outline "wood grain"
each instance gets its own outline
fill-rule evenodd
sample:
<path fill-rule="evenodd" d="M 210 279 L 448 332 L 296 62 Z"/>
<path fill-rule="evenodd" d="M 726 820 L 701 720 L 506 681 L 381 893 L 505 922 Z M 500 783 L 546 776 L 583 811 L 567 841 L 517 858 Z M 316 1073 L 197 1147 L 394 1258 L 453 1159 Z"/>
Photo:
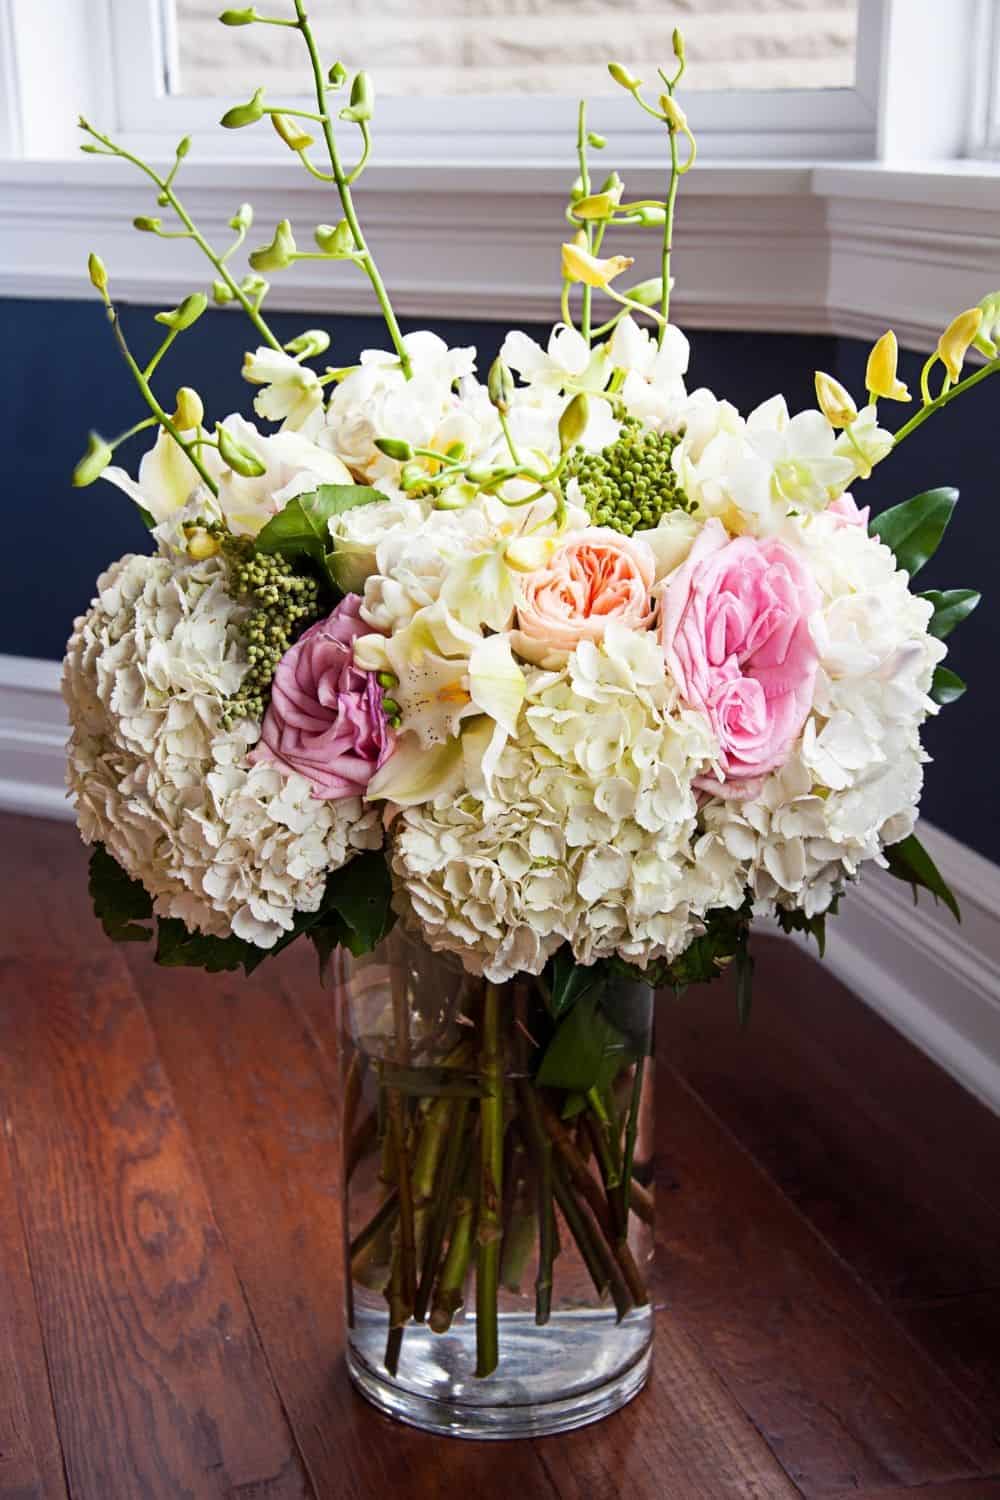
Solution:
<path fill-rule="evenodd" d="M 309 1492 L 232 1267 L 126 969 L 114 954 L 102 963 L 71 966 L 34 961 L 30 987 L 16 964 L 0 968 L 0 1088 L 8 1104 L 29 1253 L 71 1492 L 92 1499 L 154 1495 L 227 1496 L 241 1492 L 292 1499 Z"/>

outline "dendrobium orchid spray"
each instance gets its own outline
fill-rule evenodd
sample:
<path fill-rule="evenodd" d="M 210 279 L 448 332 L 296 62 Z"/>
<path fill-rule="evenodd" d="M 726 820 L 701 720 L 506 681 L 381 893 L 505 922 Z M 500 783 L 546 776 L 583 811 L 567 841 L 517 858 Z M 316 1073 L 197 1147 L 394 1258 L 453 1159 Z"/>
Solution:
<path fill-rule="evenodd" d="M 641 1386 L 649 1356 L 650 1177 L 647 1144 L 651 994 L 735 970 L 741 1014 L 750 1006 L 749 928 L 757 917 L 817 936 L 870 860 L 954 906 L 954 899 L 913 832 L 923 775 L 922 723 L 965 689 L 944 663 L 946 636 L 979 602 L 972 589 L 915 592 L 912 581 L 937 548 L 958 496 L 936 487 L 871 519 L 850 491 L 934 412 L 999 368 L 1000 293 L 958 314 L 925 364 L 913 415 L 894 431 L 883 413 L 910 402 L 889 331 L 872 348 L 863 403 L 828 373 L 816 373 L 816 408 L 792 415 L 779 394 L 746 415 L 708 389 L 687 390 L 688 340 L 670 320 L 675 203 L 697 148 L 677 93 L 686 68 L 682 34 L 651 88 L 615 62 L 610 75 L 664 135 L 668 158 L 663 199 L 630 199 L 619 175 L 592 172 L 606 145 L 579 108 L 558 321 L 544 347 L 513 331 L 481 383 L 474 348 L 453 349 L 430 331 L 402 335 L 352 196 L 369 160 L 375 97 L 369 75 L 322 61 L 301 0 L 284 15 L 227 9 L 223 26 L 282 26 L 300 34 L 316 96 L 314 109 L 273 106 L 260 88 L 222 117 L 229 130 L 268 123 L 337 206 L 304 250 L 286 219 L 238 270 L 254 212 L 238 204 L 225 246 L 212 245 L 189 214 L 176 186 L 190 141 L 161 172 L 84 120 L 85 151 L 129 162 L 150 180 L 160 216 L 136 218 L 137 232 L 192 241 L 209 263 L 211 283 L 155 317 L 162 336 L 151 354 L 133 352 L 120 325 L 108 271 L 95 253 L 88 267 L 146 411 L 113 442 L 93 433 L 73 483 L 110 479 L 135 501 L 150 528 L 152 551 L 112 563 L 68 644 L 63 683 L 72 722 L 68 782 L 91 858 L 94 907 L 111 938 L 155 941 L 157 962 L 247 972 L 303 936 L 334 969 L 344 997 L 344 1179 L 351 1371 L 385 1409 L 438 1430 L 493 1436 L 571 1426 L 619 1405 Z M 370 281 L 389 341 L 349 368 L 321 363 L 331 339 L 313 328 L 282 345 L 263 314 L 271 276 L 299 261 L 351 261 Z M 257 418 L 209 419 L 193 386 L 162 394 L 160 361 L 212 302 L 241 308 L 253 329 L 243 368 Z M 631 285 L 620 230 L 659 236 L 660 276 Z M 117 448 L 142 432 L 156 435 L 134 478 L 112 462 Z M 622 1351 L 597 1357 L 593 1332 Z M 963 374 L 973 345 L 987 362 Z"/>

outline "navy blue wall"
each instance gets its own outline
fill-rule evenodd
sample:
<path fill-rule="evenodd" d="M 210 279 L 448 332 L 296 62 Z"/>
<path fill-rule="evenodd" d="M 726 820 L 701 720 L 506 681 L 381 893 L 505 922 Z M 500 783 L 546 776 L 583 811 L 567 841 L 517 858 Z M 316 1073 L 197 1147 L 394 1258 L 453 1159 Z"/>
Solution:
<path fill-rule="evenodd" d="M 106 483 L 74 492 L 67 479 L 91 427 L 113 434 L 142 412 L 98 303 L 0 300 L 0 319 L 9 356 L 0 372 L 0 403 L 13 421 L 13 471 L 5 507 L 6 578 L 0 594 L 0 651 L 59 659 L 74 615 L 87 605 L 97 573 L 119 554 L 147 547 L 147 534 L 126 497 Z M 1000 561 L 1000 517 L 997 513 L 997 434 L 1000 429 L 1000 381 L 984 383 L 910 438 L 855 496 L 877 510 L 935 484 L 955 484 L 964 494 L 946 541 L 920 581 L 927 587 L 977 586 L 989 595 Z M 938 763 L 930 772 L 923 810 L 933 821 L 991 857 L 1000 860 L 1000 806 L 983 774 L 990 745 L 1000 744 L 1000 705 L 992 692 L 994 635 L 1000 615 L 1000 596 L 995 594 L 954 638 L 949 664 L 970 682 L 970 692 L 927 728 L 926 742 Z M 812 403 L 812 371 L 823 367 L 860 393 L 867 347 L 854 340 L 810 336 L 703 332 L 695 333 L 689 385 L 708 384 L 745 410 L 780 389 L 793 410 Z M 162 365 L 162 390 L 186 382 L 198 386 L 212 415 L 248 408 L 250 392 L 239 373 L 249 329 L 240 315 L 230 312 L 207 316 L 184 336 Z M 380 322 L 375 318 L 337 317 L 331 360 L 351 364 L 362 347 L 385 344 Z M 477 344 L 481 370 L 488 366 L 503 334 L 500 325 L 454 321 L 436 326 L 451 344 Z M 156 344 L 149 309 L 129 308 L 123 314 L 124 327 L 137 354 Z M 272 313 L 269 320 L 285 340 L 320 318 Z M 920 361 L 905 355 L 903 374 L 916 389 Z M 146 434 L 125 455 L 133 472 Z"/>

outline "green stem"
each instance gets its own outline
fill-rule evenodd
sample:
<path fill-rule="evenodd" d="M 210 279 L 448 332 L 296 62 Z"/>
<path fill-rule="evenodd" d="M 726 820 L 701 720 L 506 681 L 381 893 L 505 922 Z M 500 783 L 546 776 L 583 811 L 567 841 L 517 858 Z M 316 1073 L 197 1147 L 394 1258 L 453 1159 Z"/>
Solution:
<path fill-rule="evenodd" d="M 143 372 L 132 355 L 124 336 L 116 308 L 109 303 L 109 312 L 113 330 L 127 364 L 139 389 L 157 422 L 163 427 L 188 459 L 212 494 L 218 496 L 218 485 L 205 468 L 198 456 L 195 446 L 186 442 L 175 425 L 155 397 Z"/>
<path fill-rule="evenodd" d="M 480 1073 L 483 1094 L 480 1104 L 480 1181 L 477 1240 L 476 1313 L 477 1377 L 484 1378 L 496 1369 L 498 1361 L 498 1285 L 501 1245 L 504 1120 L 503 1053 L 500 1030 L 501 991 L 496 984 L 487 981 L 484 992 Z"/>
<path fill-rule="evenodd" d="M 157 172 L 140 158 L 88 126 L 84 127 L 89 134 L 109 147 L 113 154 L 135 166 L 155 184 L 161 194 L 166 196 L 170 206 L 186 229 L 190 237 L 214 267 L 220 279 L 225 283 L 233 297 L 238 301 L 265 342 L 274 350 L 281 350 L 282 345 L 261 317 L 257 308 L 235 280 L 225 264 L 225 259 L 217 254 L 197 228 L 178 197 L 168 179 L 161 178 Z"/>
<path fill-rule="evenodd" d="M 370 281 L 380 306 L 388 332 L 398 356 L 405 378 L 412 376 L 412 365 L 397 321 L 376 263 L 366 243 L 354 206 L 348 179 L 341 162 L 332 121 L 326 106 L 326 93 L 322 67 L 314 37 L 307 17 L 303 0 L 295 0 L 297 23 L 306 45 L 313 74 L 315 91 L 324 138 L 343 213 L 352 234 L 360 261 Z"/>
<path fill-rule="evenodd" d="M 667 196 L 661 258 L 661 274 L 662 278 L 661 305 L 662 322 L 658 325 L 657 338 L 658 347 L 662 347 L 665 330 L 669 316 L 670 294 L 670 272 L 673 243 L 673 232 L 675 207 L 680 178 L 677 130 L 670 128 L 671 177 Z"/>
<path fill-rule="evenodd" d="M 398 1212 L 398 1192 L 394 1188 L 387 1196 L 369 1221 L 350 1242 L 349 1251 L 351 1262 L 375 1240 L 383 1228 L 390 1224 Z"/>
<path fill-rule="evenodd" d="M 580 178 L 584 196 L 590 196 L 590 181 L 586 147 L 586 101 L 582 98 L 579 103 L 578 114 L 577 148 Z M 591 320 L 592 288 L 585 284 L 582 289 L 581 332 L 589 344 L 591 340 Z M 588 222 L 585 227 L 588 254 L 594 252 L 592 225 Z"/>
<path fill-rule="evenodd" d="M 150 416 L 135 424 L 112 440 L 110 445 L 113 449 L 140 432 L 158 424 L 158 419 L 154 416 Z"/>
<path fill-rule="evenodd" d="M 534 1155 L 537 1177 L 537 1194 L 539 1230 L 539 1254 L 536 1281 L 536 1325 L 544 1325 L 550 1318 L 553 1281 L 553 1263 L 556 1249 L 553 1192 L 553 1151 L 552 1142 L 542 1123 L 535 1085 L 527 1078 L 517 1080 L 517 1093 L 521 1111 L 521 1123 Z"/>
<path fill-rule="evenodd" d="M 623 1180 L 623 1198 L 626 1223 L 631 1205 L 632 1187 L 632 1177 L 643 1084 L 646 1059 L 644 1052 L 636 1059 L 624 1145 Z"/>
<path fill-rule="evenodd" d="M 455 1190 L 467 1171 L 473 1148 L 472 1136 L 466 1130 L 470 1101 L 462 1098 L 458 1103 L 448 1139 L 436 1196 L 436 1205 L 428 1230 L 413 1316 L 416 1322 L 423 1322 L 426 1317 L 448 1226 L 453 1214 Z"/>
<path fill-rule="evenodd" d="M 895 435 L 895 446 L 901 442 L 915 430 L 935 411 L 943 407 L 965 391 L 1000 370 L 1000 356 L 965 379 L 948 391 L 943 393 L 913 416 Z"/>
<path fill-rule="evenodd" d="M 432 1331 L 439 1334 L 446 1332 L 463 1301 L 463 1290 L 471 1257 L 475 1211 L 475 1185 L 478 1172 L 476 1164 L 471 1158 L 462 1193 L 455 1201 L 448 1251 L 435 1289 L 429 1322 Z"/>

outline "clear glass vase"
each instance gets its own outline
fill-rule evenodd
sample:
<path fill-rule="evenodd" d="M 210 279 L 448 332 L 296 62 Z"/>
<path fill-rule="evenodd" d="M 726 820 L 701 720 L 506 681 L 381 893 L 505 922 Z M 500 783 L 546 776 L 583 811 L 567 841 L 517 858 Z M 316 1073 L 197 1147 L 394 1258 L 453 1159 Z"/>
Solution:
<path fill-rule="evenodd" d="M 578 1427 L 618 1409 L 641 1389 L 649 1367 L 653 1322 L 648 1286 L 653 1247 L 651 989 L 622 978 L 553 1017 L 553 997 L 542 981 L 527 978 L 498 987 L 467 975 L 450 956 L 435 954 L 398 928 L 370 956 L 347 960 L 338 980 L 343 1086 L 344 1202 L 348 1365 L 355 1384 L 370 1401 L 396 1418 L 442 1434 L 479 1438 L 531 1436 Z"/>

